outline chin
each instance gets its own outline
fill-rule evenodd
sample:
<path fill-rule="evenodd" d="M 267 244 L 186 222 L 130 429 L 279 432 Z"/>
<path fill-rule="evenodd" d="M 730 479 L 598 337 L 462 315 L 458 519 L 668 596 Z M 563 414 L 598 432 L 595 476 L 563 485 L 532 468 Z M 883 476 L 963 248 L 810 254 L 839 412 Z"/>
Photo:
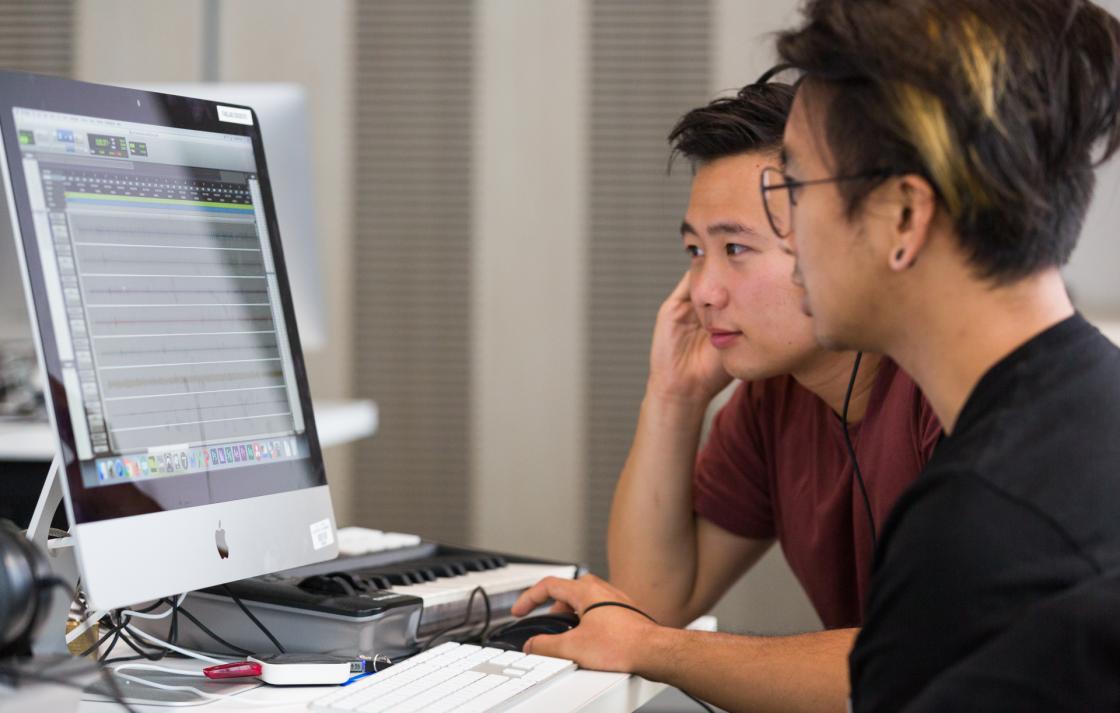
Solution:
<path fill-rule="evenodd" d="M 722 360 L 723 367 L 733 378 L 743 381 L 758 381 L 790 373 L 793 359 L 780 361 L 763 359 L 756 356 L 752 358 L 736 358 L 732 355 Z"/>
<path fill-rule="evenodd" d="M 868 344 L 867 334 L 861 333 L 857 330 L 842 330 L 829 325 L 818 318 L 814 318 L 814 336 L 819 347 L 826 350 L 835 351 L 880 351 L 879 349 Z"/>

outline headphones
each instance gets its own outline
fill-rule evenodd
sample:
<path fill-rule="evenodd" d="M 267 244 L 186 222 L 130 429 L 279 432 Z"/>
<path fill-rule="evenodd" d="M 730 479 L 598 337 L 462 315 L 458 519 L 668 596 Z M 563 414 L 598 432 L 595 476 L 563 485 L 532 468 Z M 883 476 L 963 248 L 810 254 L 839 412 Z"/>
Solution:
<path fill-rule="evenodd" d="M 52 571 L 46 555 L 11 521 L 0 518 L 0 658 L 30 655 L 31 641 L 33 634 L 50 609 L 52 588 L 57 581 Z"/>

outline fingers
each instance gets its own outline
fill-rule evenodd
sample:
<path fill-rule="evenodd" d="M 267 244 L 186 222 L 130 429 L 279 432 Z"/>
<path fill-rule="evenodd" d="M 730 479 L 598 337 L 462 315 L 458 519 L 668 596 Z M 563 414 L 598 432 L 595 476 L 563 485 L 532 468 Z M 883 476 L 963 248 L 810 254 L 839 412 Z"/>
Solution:
<path fill-rule="evenodd" d="M 552 613 L 575 613 L 574 609 L 566 603 L 562 602 L 556 602 L 550 607 L 549 612 Z"/>
<path fill-rule="evenodd" d="M 672 315 L 677 315 L 685 305 L 691 310 L 690 286 L 690 274 L 686 271 L 673 290 L 661 305 L 660 313 L 667 316 Z"/>
<path fill-rule="evenodd" d="M 548 601 L 551 597 L 545 584 L 545 580 L 542 580 L 526 590 L 520 595 L 511 608 L 511 614 L 516 617 L 524 616 L 541 605 Z"/>
<path fill-rule="evenodd" d="M 546 577 L 522 593 L 511 609 L 511 614 L 516 617 L 524 616 L 533 610 L 551 600 L 564 603 L 574 610 L 580 609 L 580 587 L 578 582 L 554 577 Z"/>
<path fill-rule="evenodd" d="M 577 653 L 572 645 L 573 633 L 554 635 L 537 635 L 526 641 L 523 649 L 524 653 L 576 660 Z"/>

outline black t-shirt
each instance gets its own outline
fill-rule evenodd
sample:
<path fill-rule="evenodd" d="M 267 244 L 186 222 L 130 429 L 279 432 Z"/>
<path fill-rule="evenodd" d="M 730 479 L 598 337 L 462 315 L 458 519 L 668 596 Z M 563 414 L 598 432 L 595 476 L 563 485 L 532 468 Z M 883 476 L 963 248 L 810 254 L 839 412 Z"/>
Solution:
<path fill-rule="evenodd" d="M 953 434 L 943 439 L 915 485 L 900 499 L 885 526 L 877 553 L 864 625 L 850 657 L 853 708 L 857 713 L 928 709 L 927 701 L 949 692 L 972 710 L 1089 710 L 1103 710 L 1098 695 L 1116 696 L 1117 684 L 1093 688 L 1084 679 L 1103 670 L 1085 637 L 1116 637 L 1116 571 L 1120 564 L 1120 351 L 1078 314 L 1032 338 L 988 371 L 966 401 Z M 1055 626 L 1066 615 L 1077 624 Z"/>

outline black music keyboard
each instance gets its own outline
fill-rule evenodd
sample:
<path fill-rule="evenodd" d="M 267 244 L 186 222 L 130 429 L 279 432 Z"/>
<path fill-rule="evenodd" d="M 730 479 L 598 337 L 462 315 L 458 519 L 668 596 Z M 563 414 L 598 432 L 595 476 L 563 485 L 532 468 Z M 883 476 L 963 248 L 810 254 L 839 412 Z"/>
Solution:
<path fill-rule="evenodd" d="M 473 590 L 481 586 L 490 598 L 492 624 L 510 619 L 509 609 L 521 592 L 546 576 L 573 578 L 581 572 L 579 566 L 420 541 L 393 549 L 348 556 L 300 568 L 234 582 L 228 586 L 289 651 L 398 656 L 415 652 L 430 636 L 468 619 L 467 604 Z M 209 628 L 234 645 L 256 652 L 271 652 L 276 648 L 219 586 L 188 594 L 182 606 Z M 219 653 L 224 648 L 184 617 L 179 617 L 179 645 Z M 464 633 L 480 631 L 484 616 L 483 600 L 476 595 Z M 144 627 L 158 636 L 167 635 L 167 619 Z"/>

